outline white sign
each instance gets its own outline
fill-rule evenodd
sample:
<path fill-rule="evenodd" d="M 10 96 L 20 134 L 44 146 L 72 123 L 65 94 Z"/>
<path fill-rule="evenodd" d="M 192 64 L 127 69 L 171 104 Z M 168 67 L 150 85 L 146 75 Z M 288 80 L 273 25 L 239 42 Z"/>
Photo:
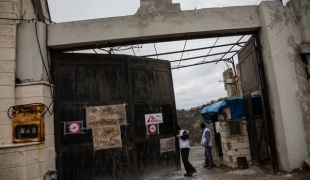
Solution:
<path fill-rule="evenodd" d="M 163 123 L 162 113 L 155 113 L 153 114 L 145 114 L 145 124 L 152 124 L 159 123 Z"/>

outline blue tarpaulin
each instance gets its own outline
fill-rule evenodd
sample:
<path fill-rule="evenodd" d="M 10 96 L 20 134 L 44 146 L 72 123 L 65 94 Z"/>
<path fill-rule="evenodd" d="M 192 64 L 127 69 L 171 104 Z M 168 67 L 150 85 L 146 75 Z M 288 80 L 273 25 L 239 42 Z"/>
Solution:
<path fill-rule="evenodd" d="M 236 120 L 241 119 L 244 115 L 245 117 L 245 110 L 243 100 L 243 98 L 229 98 L 231 99 L 224 100 L 207 106 L 202 109 L 200 113 L 205 122 L 210 122 L 211 119 L 210 116 L 221 114 L 223 114 L 223 107 L 225 106 L 229 106 L 230 108 L 231 118 L 232 120 Z M 262 109 L 260 97 L 253 97 L 252 100 L 254 114 L 262 114 Z"/>

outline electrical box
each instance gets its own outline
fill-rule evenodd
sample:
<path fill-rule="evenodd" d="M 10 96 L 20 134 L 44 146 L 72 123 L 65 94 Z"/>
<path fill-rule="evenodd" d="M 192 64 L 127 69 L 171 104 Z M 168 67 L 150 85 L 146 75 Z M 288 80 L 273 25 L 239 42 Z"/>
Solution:
<path fill-rule="evenodd" d="M 31 104 L 27 105 L 23 105 L 15 106 L 13 108 L 12 118 L 13 134 L 13 142 L 17 143 L 20 142 L 38 142 L 43 141 L 45 140 L 44 125 L 44 116 L 45 106 L 42 104 Z"/>

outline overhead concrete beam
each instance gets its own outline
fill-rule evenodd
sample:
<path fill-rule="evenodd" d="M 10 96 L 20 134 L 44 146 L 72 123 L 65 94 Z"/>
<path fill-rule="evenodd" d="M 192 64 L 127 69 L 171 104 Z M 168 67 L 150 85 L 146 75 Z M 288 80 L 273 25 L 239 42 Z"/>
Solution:
<path fill-rule="evenodd" d="M 141 6 L 135 15 L 128 16 L 98 19 L 63 23 L 48 25 L 48 47 L 51 49 L 75 48 L 91 46 L 105 46 L 110 43 L 140 41 L 156 39 L 168 37 L 180 37 L 198 35 L 217 35 L 227 33 L 247 32 L 256 30 L 260 28 L 261 24 L 260 18 L 258 10 L 258 6 L 247 6 L 220 8 L 212 8 L 196 10 L 181 11 L 179 4 L 174 4 L 165 0 L 162 4 L 156 2 L 161 0 L 154 1 L 152 0 L 141 0 Z"/>

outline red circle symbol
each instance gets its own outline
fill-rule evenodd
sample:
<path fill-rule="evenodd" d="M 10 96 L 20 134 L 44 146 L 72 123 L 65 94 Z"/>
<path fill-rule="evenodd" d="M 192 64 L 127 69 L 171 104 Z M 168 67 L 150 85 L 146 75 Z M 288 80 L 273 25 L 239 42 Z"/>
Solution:
<path fill-rule="evenodd" d="M 74 134 L 79 133 L 81 129 L 80 123 L 76 122 L 70 122 L 68 125 L 68 129 L 69 133 Z"/>
<path fill-rule="evenodd" d="M 148 125 L 148 130 L 149 134 L 157 134 L 158 129 L 158 125 L 156 124 L 152 124 Z"/>

